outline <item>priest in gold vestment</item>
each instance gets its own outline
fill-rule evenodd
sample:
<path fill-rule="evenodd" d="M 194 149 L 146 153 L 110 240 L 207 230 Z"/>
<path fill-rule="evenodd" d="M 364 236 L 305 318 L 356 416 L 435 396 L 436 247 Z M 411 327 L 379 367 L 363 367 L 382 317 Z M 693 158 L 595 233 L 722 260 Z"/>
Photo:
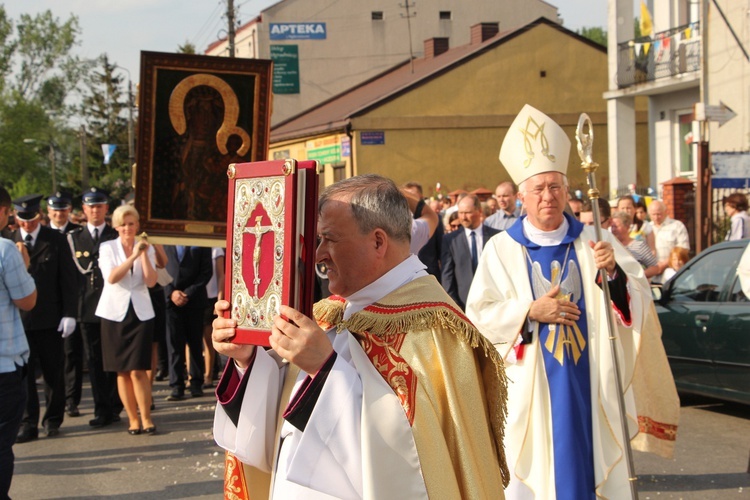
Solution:
<path fill-rule="evenodd" d="M 506 386 L 503 363 L 493 346 L 471 324 L 409 248 L 411 216 L 407 203 L 393 182 L 374 174 L 344 180 L 327 188 L 320 198 L 317 261 L 326 264 L 332 297 L 315 304 L 314 320 L 284 305 L 274 321 L 269 350 L 229 342 L 234 335 L 235 320 L 219 318 L 214 321 L 213 340 L 217 350 L 232 358 L 217 390 L 219 398 L 214 425 L 214 438 L 227 452 L 225 498 L 504 498 L 503 490 L 509 479 L 503 450 Z M 226 310 L 230 305 L 223 301 L 216 307 Z"/>

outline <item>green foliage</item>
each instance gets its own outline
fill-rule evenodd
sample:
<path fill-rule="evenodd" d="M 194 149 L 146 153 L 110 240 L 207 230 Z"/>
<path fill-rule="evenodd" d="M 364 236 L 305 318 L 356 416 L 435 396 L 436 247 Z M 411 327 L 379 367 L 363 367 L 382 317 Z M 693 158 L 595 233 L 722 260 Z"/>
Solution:
<path fill-rule="evenodd" d="M 12 192 L 17 192 L 16 184 L 35 186 L 48 192 L 51 188 L 51 175 L 47 152 L 51 137 L 52 128 L 49 118 L 39 103 L 26 101 L 16 94 L 8 96 L 0 102 L 0 157 L 3 161 L 0 165 L 0 174 L 7 189 Z"/>
<path fill-rule="evenodd" d="M 185 44 L 181 45 L 178 46 L 177 53 L 190 54 L 197 54 L 195 45 L 188 41 L 186 41 Z"/>
<path fill-rule="evenodd" d="M 606 48 L 607 46 L 607 31 L 600 27 L 582 27 L 577 33 L 582 36 Z"/>
<path fill-rule="evenodd" d="M 0 5 L 0 93 L 5 89 L 5 80 L 6 76 L 10 70 L 11 64 L 11 57 L 15 50 L 16 45 L 13 41 L 9 40 L 13 28 L 12 23 L 8 20 L 7 15 L 2 5 Z"/>
<path fill-rule="evenodd" d="M 80 33 L 77 16 L 73 16 L 63 23 L 52 15 L 51 11 L 48 10 L 33 17 L 27 14 L 22 14 L 17 25 L 17 45 L 15 49 L 19 60 L 19 68 L 12 88 L 23 97 L 30 100 L 39 98 L 49 79 L 53 77 L 61 83 L 52 83 L 69 91 L 74 88 L 78 74 L 77 69 L 81 61 L 69 53 L 77 43 L 76 38 Z"/>
<path fill-rule="evenodd" d="M 87 142 L 87 157 L 91 184 L 108 190 L 113 198 L 118 198 L 123 185 L 129 186 L 131 171 L 128 147 L 128 133 L 129 99 L 134 111 L 133 95 L 129 96 L 126 78 L 115 64 L 111 64 L 106 55 L 101 55 L 84 79 L 85 88 L 79 114 L 86 117 L 86 132 L 89 138 Z M 116 144 L 117 148 L 109 164 L 105 166 L 101 144 Z"/>
<path fill-rule="evenodd" d="M 16 22 L 8 18 L 4 7 L 0 5 L 0 180 L 13 196 L 35 193 L 50 194 L 52 187 L 52 166 L 54 162 L 57 186 L 79 194 L 82 189 L 82 169 L 80 123 L 86 123 L 86 163 L 91 169 L 89 183 L 112 191 L 115 196 L 126 195 L 130 184 L 130 164 L 128 157 L 127 113 L 128 105 L 127 81 L 115 64 L 109 62 L 105 55 L 95 60 L 83 60 L 72 54 L 81 34 L 77 17 L 72 15 L 64 22 L 48 11 L 35 15 L 22 14 Z M 118 148 L 110 166 L 103 166 L 102 143 L 117 144 Z"/>

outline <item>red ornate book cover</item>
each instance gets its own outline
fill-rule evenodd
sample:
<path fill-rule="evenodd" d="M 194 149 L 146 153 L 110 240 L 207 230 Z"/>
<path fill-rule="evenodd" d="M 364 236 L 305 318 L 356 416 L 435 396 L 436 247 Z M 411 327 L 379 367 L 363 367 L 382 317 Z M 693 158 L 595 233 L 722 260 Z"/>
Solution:
<path fill-rule="evenodd" d="M 234 342 L 267 346 L 273 318 L 282 303 L 293 307 L 308 316 L 312 315 L 313 291 L 314 287 L 318 183 L 318 163 L 313 161 L 287 160 L 233 164 L 229 166 L 228 218 L 225 296 L 231 303 L 229 314 L 237 320 L 237 333 Z"/>

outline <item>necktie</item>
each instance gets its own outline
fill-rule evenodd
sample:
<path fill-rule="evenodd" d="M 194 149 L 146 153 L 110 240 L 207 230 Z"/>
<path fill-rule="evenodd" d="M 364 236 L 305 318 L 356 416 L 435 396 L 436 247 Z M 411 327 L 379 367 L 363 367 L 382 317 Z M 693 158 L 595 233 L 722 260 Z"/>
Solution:
<path fill-rule="evenodd" d="M 185 250 L 185 246 L 179 245 L 177 246 L 176 247 L 176 251 L 178 259 L 178 261 L 182 261 L 184 256 Z"/>
<path fill-rule="evenodd" d="M 32 240 L 33 242 L 33 238 L 31 234 L 27 234 L 25 238 L 24 239 L 24 243 L 29 253 L 32 251 L 33 245 Z"/>
<path fill-rule="evenodd" d="M 478 262 L 478 256 L 476 240 L 476 233 L 473 231 L 471 231 L 471 250 L 472 272 L 476 271 L 477 266 Z"/>
<path fill-rule="evenodd" d="M 93 239 L 95 244 L 98 243 L 99 239 L 99 232 L 98 228 L 95 228 L 94 231 L 93 235 Z"/>

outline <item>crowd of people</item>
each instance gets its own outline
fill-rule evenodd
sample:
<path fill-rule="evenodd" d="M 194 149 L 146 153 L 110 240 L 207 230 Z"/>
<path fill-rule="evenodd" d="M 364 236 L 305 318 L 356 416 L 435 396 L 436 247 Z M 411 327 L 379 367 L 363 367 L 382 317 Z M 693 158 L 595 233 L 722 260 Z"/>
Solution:
<path fill-rule="evenodd" d="M 668 216 L 665 203 L 627 195 L 612 201 L 596 199 L 603 239 L 595 239 L 593 202 L 571 197 L 566 174 L 571 142 L 554 120 L 526 105 L 511 126 L 525 135 L 507 135 L 499 155 L 507 177 L 488 199 L 468 193 L 428 200 L 416 181 L 400 187 L 378 175 L 355 176 L 327 187 L 319 197 L 317 261 L 329 295 L 316 303 L 312 318 L 284 305 L 274 319 L 269 349 L 233 343 L 237 321 L 219 314 L 231 306 L 222 296 L 224 257 L 220 249 L 153 245 L 140 233 L 138 212 L 129 204 L 118 207 L 107 225 L 108 197 L 95 187 L 82 195 L 84 221 L 71 222 L 71 196 L 60 192 L 46 198 L 48 221 L 40 211 L 40 194 L 13 200 L 0 188 L 0 228 L 9 242 L 0 242 L 0 319 L 9 326 L 0 347 L 0 388 L 16 391 L 0 414 L 0 494 L 12 476 L 12 445 L 39 438 L 40 411 L 34 374 L 41 372 L 46 402 L 41 424 L 46 436 L 57 436 L 65 416 L 80 416 L 82 360 L 85 351 L 95 406 L 91 427 L 109 426 L 125 409 L 130 435 L 154 434 L 152 383 L 169 375 L 170 401 L 202 396 L 220 371 L 219 356 L 230 358 L 218 383 L 214 438 L 227 452 L 225 487 L 234 497 L 265 496 L 289 497 L 624 498 L 630 489 L 624 443 L 669 457 L 675 441 L 679 408 L 651 297 L 650 282 L 665 282 L 688 260 L 690 247 L 686 225 Z M 738 193 L 723 200 L 732 225 L 727 239 L 749 236 L 748 198 Z M 610 346 L 613 341 L 620 347 L 624 390 L 619 393 Z M 7 228 L 12 207 L 17 227 Z M 611 304 L 604 301 L 603 286 L 611 293 Z"/>
<path fill-rule="evenodd" d="M 227 452 L 225 490 L 235 496 L 329 498 L 443 497 L 452 498 L 625 498 L 630 488 L 623 441 L 630 439 L 637 449 L 670 455 L 676 436 L 679 404 L 659 335 L 658 324 L 644 268 L 609 231 L 596 243 L 593 229 L 582 222 L 592 207 L 569 200 L 566 172 L 570 143 L 561 128 L 545 115 L 527 105 L 510 127 L 524 135 L 507 135 L 499 158 L 513 182 L 501 182 L 490 201 L 473 194 L 459 194 L 454 200 L 423 200 L 439 217 L 443 238 L 431 238 L 414 251 L 414 208 L 391 181 L 376 175 L 356 176 L 327 187 L 320 198 L 317 261 L 325 266 L 331 296 L 316 303 L 312 318 L 285 306 L 275 318 L 268 350 L 234 343 L 236 320 L 219 316 L 213 323 L 214 348 L 231 359 L 219 383 L 213 437 Z M 624 403 L 630 423 L 625 437 L 619 412 L 609 339 L 615 338 L 623 352 Z M 651 253 L 644 225 L 636 223 L 624 205 L 614 213 L 624 233 Z M 617 335 L 607 332 L 608 311 L 597 276 L 604 270 L 617 316 Z M 603 223 L 612 223 L 609 203 L 601 199 Z M 669 226 L 662 219 L 653 228 L 656 246 L 660 229 Z M 421 186 L 411 182 L 402 188 L 421 195 Z M 228 310 L 229 302 L 217 301 L 217 310 Z"/>
<path fill-rule="evenodd" d="M 72 217 L 72 195 L 61 191 L 46 197 L 35 193 L 12 200 L 7 191 L 0 186 L 0 260 L 0 295 L 3 332 L 0 341 L 0 386 L 3 394 L 0 415 L 0 496 L 7 495 L 13 468 L 13 445 L 38 439 L 41 431 L 46 438 L 58 435 L 65 418 L 80 417 L 83 377 L 87 367 L 94 404 L 94 414 L 88 423 L 91 428 L 102 428 L 120 420 L 123 408 L 128 419 L 127 433 L 153 435 L 158 428 L 151 414 L 155 407 L 152 388 L 154 381 L 169 378 L 169 402 L 183 399 L 187 387 L 191 397 L 202 397 L 204 388 L 212 388 L 221 364 L 209 338 L 214 303 L 223 290 L 224 250 L 152 244 L 140 230 L 140 215 L 132 205 L 117 206 L 108 224 L 109 198 L 104 191 L 92 187 L 81 195 L 83 217 Z M 40 404 L 37 385 L 43 385 L 44 405 Z M 46 201 L 46 214 L 40 206 Z"/>

